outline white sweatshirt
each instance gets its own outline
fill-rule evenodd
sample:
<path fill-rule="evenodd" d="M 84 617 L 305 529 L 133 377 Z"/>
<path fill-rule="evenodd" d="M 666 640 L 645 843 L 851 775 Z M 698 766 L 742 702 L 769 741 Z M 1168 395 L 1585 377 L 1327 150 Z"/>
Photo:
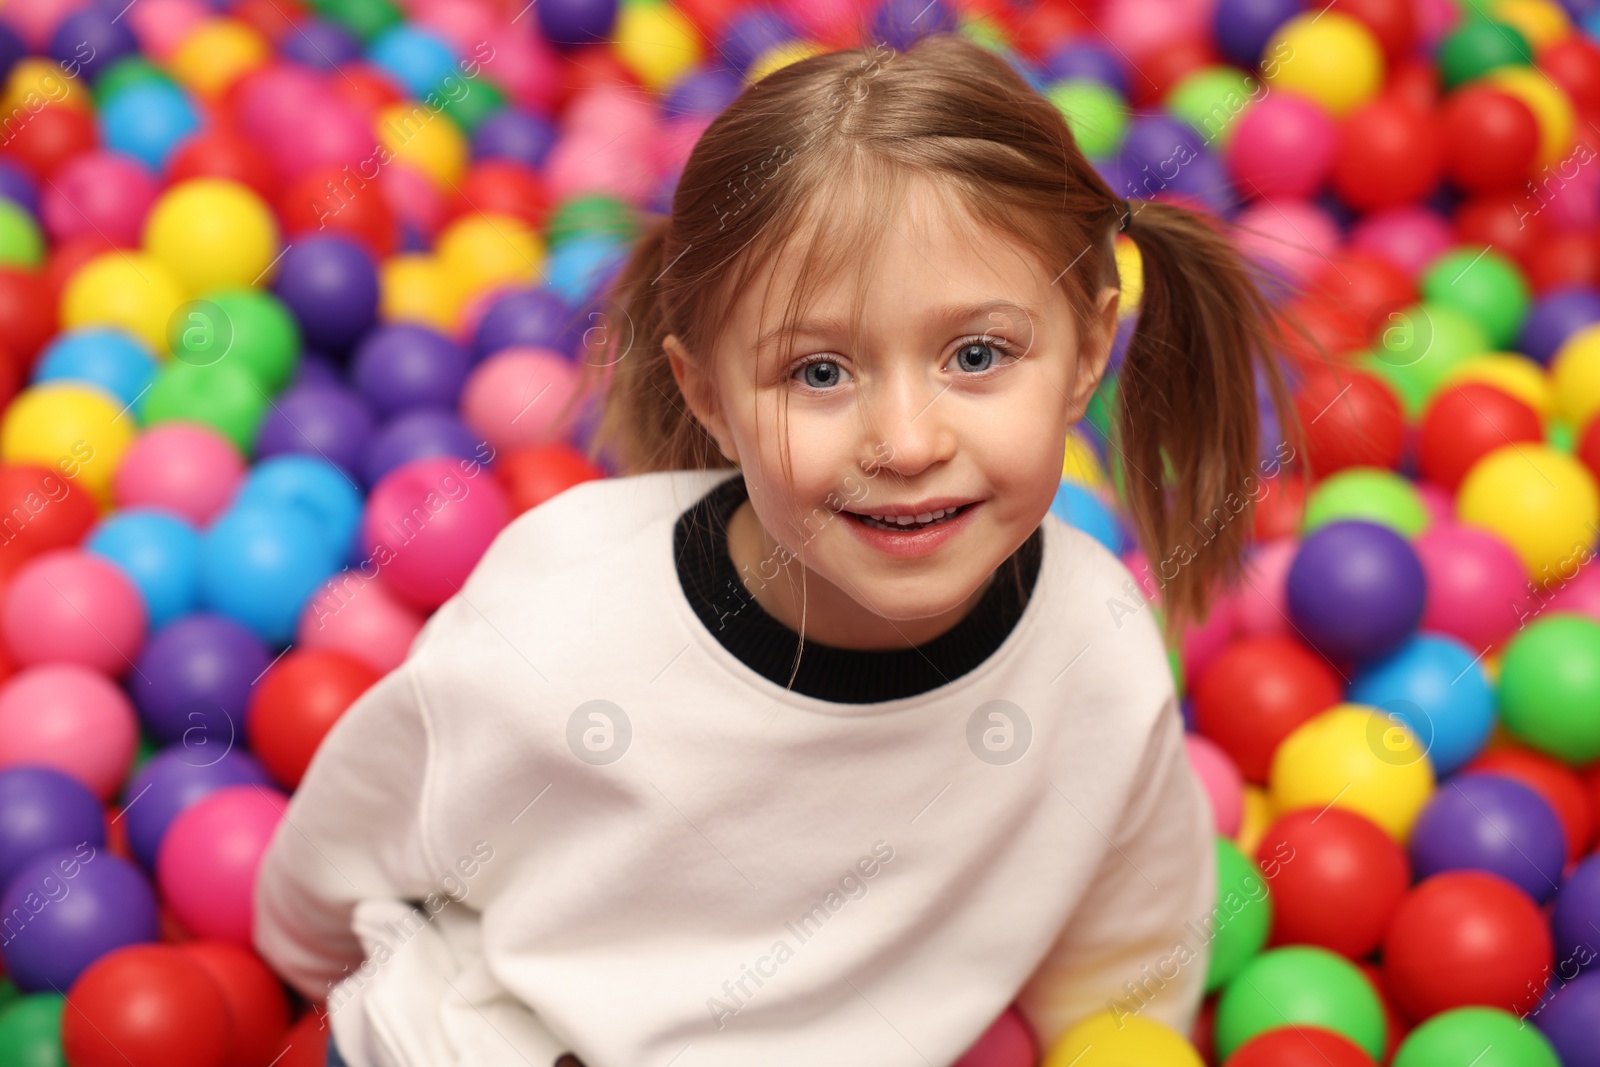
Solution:
<path fill-rule="evenodd" d="M 679 583 L 671 550 L 675 520 L 730 471 L 661 472 L 580 484 L 516 519 L 498 536 L 464 586 L 430 618 L 404 662 L 350 706 L 319 749 L 264 857 L 256 889 L 254 938 L 260 953 L 308 998 L 327 999 L 333 1033 L 351 1067 L 544 1067 L 569 1049 L 589 1067 L 949 1067 L 1014 999 L 1046 1048 L 1078 1018 L 1111 1005 L 1188 1031 L 1201 997 L 1215 889 L 1214 840 L 1205 799 L 1187 763 L 1168 664 L 1151 613 L 1112 618 L 1129 572 L 1092 538 L 1048 516 L 1038 584 L 1013 632 L 981 666 L 923 695 L 872 704 L 836 704 L 782 689 L 731 655 L 700 622 Z"/>

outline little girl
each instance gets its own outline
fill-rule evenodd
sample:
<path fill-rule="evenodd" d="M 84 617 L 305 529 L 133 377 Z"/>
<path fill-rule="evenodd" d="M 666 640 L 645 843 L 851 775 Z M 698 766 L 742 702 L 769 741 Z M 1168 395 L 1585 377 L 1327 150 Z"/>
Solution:
<path fill-rule="evenodd" d="M 676 187 L 671 216 L 650 228 L 613 284 L 604 416 L 596 436 L 627 475 L 578 485 L 513 521 L 417 638 L 408 659 L 349 708 L 317 753 L 264 860 L 257 889 L 255 943 L 304 995 L 326 1003 L 331 1062 L 363 1067 L 751 1067 L 949 1067 L 1014 1003 L 1045 1049 L 1091 1012 L 1145 1016 L 1187 1033 L 1202 995 L 1215 886 L 1211 818 L 1188 764 L 1162 630 L 1150 611 L 1127 614 L 1129 571 L 1094 539 L 1051 516 L 1068 438 L 1107 367 L 1120 294 L 1112 240 L 1127 232 L 1145 265 L 1140 315 L 1119 379 L 1117 459 L 1143 547 L 1162 560 L 1256 473 L 1258 365 L 1280 396 L 1269 313 L 1248 268 L 1211 224 L 1175 205 L 1125 202 L 1087 164 L 1058 112 L 999 57 L 954 35 L 935 35 L 898 54 L 868 48 L 805 58 L 754 83 L 704 131 Z M 1167 636 L 1205 611 L 1207 592 L 1236 573 L 1251 515 L 1235 514 L 1161 589 Z"/>

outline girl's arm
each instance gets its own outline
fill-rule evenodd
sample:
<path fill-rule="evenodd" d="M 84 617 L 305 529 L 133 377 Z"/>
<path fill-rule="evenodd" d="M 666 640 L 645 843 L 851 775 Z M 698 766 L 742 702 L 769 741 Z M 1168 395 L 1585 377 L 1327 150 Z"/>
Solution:
<path fill-rule="evenodd" d="M 1163 1023 L 1187 1037 L 1201 1000 L 1209 957 L 1209 931 L 1215 894 L 1215 835 L 1208 804 L 1188 764 L 1181 717 L 1173 700 L 1159 714 L 1136 777 L 1133 795 L 1120 826 L 1101 828 L 1115 847 L 1108 848 L 1085 896 L 1054 945 L 1015 999 L 1046 1051 L 1074 1024 L 1090 1014 L 1110 1010 L 1118 1020 L 1134 1014 Z"/>
<path fill-rule="evenodd" d="M 414 655 L 371 687 L 347 709 L 323 741 L 294 794 L 264 856 L 255 885 L 253 938 L 260 955 L 305 996 L 320 1003 L 333 985 L 363 962 L 363 950 L 351 926 L 355 903 L 372 898 L 415 899 L 427 895 L 442 870 L 429 856 L 422 821 L 422 799 L 426 787 L 431 732 L 416 677 Z"/>

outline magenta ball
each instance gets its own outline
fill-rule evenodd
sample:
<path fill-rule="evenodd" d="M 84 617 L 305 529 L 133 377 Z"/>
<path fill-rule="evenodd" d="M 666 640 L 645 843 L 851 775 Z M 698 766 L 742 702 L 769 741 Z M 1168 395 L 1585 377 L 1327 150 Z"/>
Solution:
<path fill-rule="evenodd" d="M 1035 1038 L 1027 1024 L 1013 1007 L 1008 1007 L 952 1067 L 1036 1067 L 1039 1054 Z"/>
<path fill-rule="evenodd" d="M 1219 746 L 1205 737 L 1191 733 L 1184 736 L 1190 766 L 1201 783 L 1209 800 L 1215 832 L 1230 839 L 1236 835 L 1241 823 L 1243 811 L 1243 780 L 1237 765 Z"/>
<path fill-rule="evenodd" d="M 547 443 L 563 438 L 572 421 L 573 410 L 568 406 L 578 394 L 578 371 L 572 362 L 549 350 L 529 347 L 510 347 L 479 363 L 468 379 L 461 398 L 462 416 L 467 425 L 497 449 L 511 449 Z"/>
<path fill-rule="evenodd" d="M 68 548 L 45 552 L 19 568 L 0 600 L 0 630 L 14 661 L 23 666 L 55 662 L 76 663 L 115 678 L 122 676 L 138 655 L 145 637 L 147 617 L 142 597 L 133 583 L 112 561 L 80 549 Z"/>
<path fill-rule="evenodd" d="M 1339 249 L 1340 237 L 1337 224 L 1325 210 L 1304 201 L 1284 200 L 1253 204 L 1241 211 L 1235 220 L 1240 229 L 1237 243 L 1241 252 L 1290 283 L 1304 283 L 1326 266 L 1329 260 Z"/>
<path fill-rule="evenodd" d="M 1290 629 L 1287 613 L 1286 586 L 1288 572 L 1298 550 L 1299 543 L 1296 538 L 1288 537 L 1257 545 L 1253 548 L 1246 571 L 1247 581 L 1242 581 L 1231 595 L 1236 633 L 1241 636 L 1259 637 L 1287 633 Z"/>
<path fill-rule="evenodd" d="M 1203 623 L 1189 626 L 1184 630 L 1180 644 L 1180 651 L 1185 677 L 1196 677 L 1232 640 L 1237 624 L 1233 601 L 1219 597 L 1213 604 L 1212 609 Z"/>
<path fill-rule="evenodd" d="M 363 544 L 372 569 L 403 600 L 415 607 L 432 610 L 457 592 L 496 535 L 510 519 L 510 509 L 503 492 L 486 469 L 472 461 L 449 457 L 429 457 L 409 462 L 385 475 L 374 487 L 363 518 Z"/>
<path fill-rule="evenodd" d="M 205 526 L 226 507 L 244 476 L 245 465 L 237 450 L 223 435 L 194 423 L 174 422 L 161 425 L 140 434 L 124 456 L 114 478 L 113 496 L 119 507 L 156 507 L 172 511 L 196 525 Z"/>
<path fill-rule="evenodd" d="M 1372 253 L 1390 262 L 1412 278 L 1419 277 L 1425 268 L 1453 246 L 1455 239 L 1449 223 L 1437 214 L 1417 205 L 1380 211 L 1366 216 L 1351 229 L 1348 242 L 1352 250 Z"/>
<path fill-rule="evenodd" d="M 1228 171 L 1243 195 L 1268 199 L 1310 199 L 1320 190 L 1332 166 L 1338 139 L 1338 125 L 1324 109 L 1306 99 L 1284 93 L 1267 95 L 1242 114 L 1228 147 L 1225 160 Z"/>
<path fill-rule="evenodd" d="M 145 219 L 161 188 L 155 175 L 140 161 L 125 154 L 105 150 L 84 153 L 56 169 L 40 191 L 42 223 L 53 241 L 62 242 L 86 235 L 100 235 L 119 246 L 137 246 L 140 242 Z"/>
<path fill-rule="evenodd" d="M 1428 583 L 1422 629 L 1455 636 L 1475 652 L 1498 644 L 1519 627 L 1519 606 L 1533 611 L 1539 604 L 1525 595 L 1526 570 L 1518 556 L 1501 540 L 1483 530 L 1454 523 L 1433 526 L 1413 542 Z"/>
<path fill-rule="evenodd" d="M 114 794 L 131 767 L 138 739 L 138 721 L 131 703 L 122 689 L 99 672 L 77 664 L 55 663 L 24 669 L 0 686 L 0 769 L 31 765 L 53 768 L 73 778 L 105 802 Z"/>
<path fill-rule="evenodd" d="M 424 621 L 422 614 L 396 597 L 381 580 L 370 580 L 352 569 L 329 580 L 308 601 L 299 621 L 296 640 L 297 647 L 308 649 L 320 648 L 343 653 L 368 664 L 381 673 L 387 673 L 401 664 Z"/>
<path fill-rule="evenodd" d="M 157 852 L 156 873 L 162 896 L 180 922 L 198 937 L 229 941 L 247 948 L 252 947 L 253 888 L 259 864 L 290 798 L 276 789 L 252 784 L 226 786 L 210 793 L 181 811 L 172 821 Z"/>

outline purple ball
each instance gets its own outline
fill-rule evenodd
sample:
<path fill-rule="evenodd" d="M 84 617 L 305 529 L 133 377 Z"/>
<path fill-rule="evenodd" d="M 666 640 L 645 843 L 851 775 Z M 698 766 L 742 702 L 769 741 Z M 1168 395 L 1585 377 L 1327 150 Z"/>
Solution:
<path fill-rule="evenodd" d="M 1526 893 L 1539 904 L 1555 892 L 1565 863 L 1566 845 L 1560 822 L 1548 804 L 1526 784 L 1494 774 L 1466 773 L 1450 777 L 1431 797 L 1410 832 L 1408 850 L 1417 881 L 1447 870 L 1482 870 L 1504 877 Z"/>
<path fill-rule="evenodd" d="M 145 869 L 154 871 L 159 846 L 171 822 L 188 806 L 218 789 L 231 785 L 252 784 L 276 787 L 258 760 L 240 747 L 206 752 L 207 746 L 189 746 L 180 742 L 160 751 L 146 761 L 125 787 L 122 799 L 129 848 Z"/>
<path fill-rule="evenodd" d="M 4 22 L 0 22 L 0 83 L 7 78 L 15 64 L 28 54 L 28 48 L 18 35 Z"/>
<path fill-rule="evenodd" d="M 558 130 L 549 120 L 514 107 L 507 107 L 488 118 L 474 132 L 472 138 L 472 156 L 474 160 L 501 159 L 522 163 L 535 168 L 542 167 L 548 154 L 558 139 Z"/>
<path fill-rule="evenodd" d="M 336 356 L 347 352 L 376 321 L 379 298 L 379 285 L 376 266 L 370 254 L 358 244 L 343 237 L 329 235 L 297 238 L 281 258 L 273 289 L 296 317 L 307 345 Z"/>
<path fill-rule="evenodd" d="M 393 469 L 413 460 L 429 456 L 443 455 L 472 458 L 480 441 L 453 412 L 435 408 L 416 408 L 396 417 L 381 427 L 368 449 L 365 465 L 367 485 L 374 485 Z"/>
<path fill-rule="evenodd" d="M 1263 51 L 1278 27 L 1300 12 L 1304 6 L 1301 0 L 1218 0 L 1213 18 L 1216 45 L 1221 54 L 1238 66 L 1253 69 L 1261 62 Z"/>
<path fill-rule="evenodd" d="M 1535 1024 L 1553 1046 L 1562 1067 L 1600 1067 L 1600 973 L 1589 972 L 1561 984 L 1534 1017 Z"/>
<path fill-rule="evenodd" d="M 357 348 L 352 361 L 353 382 L 381 418 L 424 406 L 455 407 L 472 364 L 465 351 L 444 335 L 420 325 L 405 323 L 379 327 L 365 337 Z"/>
<path fill-rule="evenodd" d="M 1134 192 L 1122 194 L 1142 199 L 1150 197 L 1178 181 L 1183 170 L 1205 154 L 1201 137 L 1191 126 L 1180 120 L 1161 115 L 1143 115 L 1132 121 L 1118 155 L 1124 181 L 1132 184 Z"/>
<path fill-rule="evenodd" d="M 294 32 L 285 35 L 280 45 L 284 57 L 299 64 L 323 71 L 337 71 L 342 63 L 357 61 L 361 56 L 360 41 L 339 25 L 322 19 L 308 19 L 297 25 Z"/>
<path fill-rule="evenodd" d="M 25 992 L 66 991 L 88 965 L 109 951 L 130 944 L 158 941 L 160 933 L 157 898 L 147 879 L 136 866 L 110 853 L 106 848 L 84 843 L 43 853 L 22 867 L 0 894 L 0 914 L 8 918 L 0 933 L 0 957 L 10 978 Z"/>
<path fill-rule="evenodd" d="M 281 396 L 265 416 L 255 446 L 258 459 L 289 453 L 313 454 L 325 459 L 353 475 L 358 473 L 373 432 L 375 420 L 366 403 L 354 392 L 340 385 L 307 384 L 293 387 Z"/>
<path fill-rule="evenodd" d="M 1578 864 L 1561 885 L 1556 895 L 1551 921 L 1557 960 L 1576 960 L 1580 965 L 1591 965 L 1600 959 L 1600 856 L 1591 855 Z"/>
<path fill-rule="evenodd" d="M 618 10 L 618 0 L 543 0 L 535 8 L 545 39 L 559 48 L 564 49 L 610 39 Z"/>
<path fill-rule="evenodd" d="M 753 8 L 740 13 L 728 21 L 718 48 L 722 61 L 718 66 L 743 75 L 757 58 L 771 49 L 795 40 L 800 36 L 797 29 L 782 13 L 770 8 Z"/>
<path fill-rule="evenodd" d="M 897 51 L 907 51 L 921 38 L 938 33 L 955 31 L 958 25 L 957 14 L 952 5 L 941 0 L 883 0 L 878 6 L 871 25 L 870 36 L 872 42 L 884 42 Z"/>
<path fill-rule="evenodd" d="M 52 35 L 49 47 L 50 56 L 70 72 L 76 63 L 79 75 L 92 81 L 116 61 L 139 52 L 139 43 L 127 22 L 101 10 L 85 8 L 68 16 L 60 22 Z"/>
<path fill-rule="evenodd" d="M 1364 661 L 1385 655 L 1399 648 L 1416 629 L 1423 612 L 1426 584 L 1422 567 L 1409 542 L 1387 527 L 1357 520 L 1330 523 L 1304 538 L 1287 575 L 1287 600 L 1291 619 L 1303 638 L 1326 658 L 1338 662 Z"/>
<path fill-rule="evenodd" d="M 38 194 L 32 179 L 20 168 L 6 160 L 0 158 L 0 196 L 13 201 L 37 220 L 39 216 L 39 201 Z"/>
<path fill-rule="evenodd" d="M 1176 176 L 1168 185 L 1168 191 L 1179 194 L 1196 202 L 1208 212 L 1219 217 L 1229 217 L 1237 212 L 1238 202 L 1232 191 L 1232 185 L 1218 157 L 1203 149 L 1200 154 L 1178 168 Z"/>
<path fill-rule="evenodd" d="M 1117 57 L 1105 49 L 1087 42 L 1073 42 L 1058 48 L 1045 58 L 1043 70 L 1048 81 L 1081 80 L 1096 81 L 1115 90 L 1124 97 L 1128 94 L 1127 78 Z"/>
<path fill-rule="evenodd" d="M 33 766 L 17 766 L 0 772 L 0 887 L 4 886 L 19 869 L 42 853 L 75 846 L 83 841 L 96 846 L 105 844 L 105 823 L 103 811 L 95 795 L 74 778 L 53 769 Z"/>
<path fill-rule="evenodd" d="M 144 727 L 162 743 L 182 742 L 195 750 L 206 744 L 222 750 L 243 743 L 242 724 L 252 685 L 272 661 L 266 645 L 246 627 L 221 615 L 196 612 L 162 627 L 149 639 L 139 657 L 134 675 L 127 682 Z"/>
<path fill-rule="evenodd" d="M 715 116 L 725 109 L 742 92 L 743 82 L 738 73 L 721 67 L 696 71 L 674 83 L 663 102 L 663 110 L 666 115 L 675 117 L 690 116 Z"/>
<path fill-rule="evenodd" d="M 1519 350 L 1540 363 L 1547 366 L 1561 345 L 1576 331 L 1600 320 L 1600 293 L 1588 287 L 1567 287 L 1546 292 L 1535 302 L 1524 323 L 1520 335 Z"/>
<path fill-rule="evenodd" d="M 473 347 L 476 359 L 481 359 L 505 348 L 515 346 L 539 347 L 571 355 L 582 341 L 585 324 L 553 289 L 542 286 L 538 288 L 512 290 L 491 303 L 480 320 L 475 333 Z"/>

